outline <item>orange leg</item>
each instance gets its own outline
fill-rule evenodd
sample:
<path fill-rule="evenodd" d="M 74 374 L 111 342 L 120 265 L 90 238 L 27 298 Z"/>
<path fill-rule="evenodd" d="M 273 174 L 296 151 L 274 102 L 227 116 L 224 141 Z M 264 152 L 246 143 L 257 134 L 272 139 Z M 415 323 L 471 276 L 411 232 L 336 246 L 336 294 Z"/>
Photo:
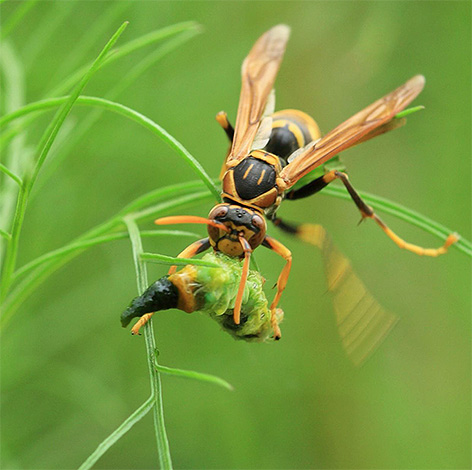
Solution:
<path fill-rule="evenodd" d="M 349 182 L 348 176 L 344 173 L 334 170 L 332 170 L 322 177 L 323 183 L 328 184 L 336 179 L 340 179 L 348 191 L 351 197 L 361 213 L 363 219 L 366 218 L 370 218 L 374 220 L 394 243 L 401 248 L 412 252 L 418 255 L 423 256 L 437 257 L 438 256 L 446 253 L 448 247 L 458 241 L 459 238 L 457 234 L 450 234 L 443 245 L 438 248 L 426 248 L 407 242 L 394 233 L 375 213 L 371 207 L 364 202 Z"/>
<path fill-rule="evenodd" d="M 216 120 L 221 126 L 225 132 L 231 144 L 232 144 L 234 135 L 234 130 L 233 126 L 229 123 L 226 112 L 220 111 L 216 116 Z M 231 148 L 230 144 L 225 160 L 223 162 L 222 167 L 220 173 L 220 179 L 222 179 L 227 169 L 226 166 L 226 160 L 228 155 Z"/>
<path fill-rule="evenodd" d="M 229 122 L 227 117 L 227 113 L 225 111 L 222 111 L 218 112 L 215 118 L 220 125 L 222 127 L 231 143 L 232 143 L 234 135 L 234 129 L 230 123 Z"/>
<path fill-rule="evenodd" d="M 150 312 L 152 313 L 147 313 L 140 317 L 136 324 L 135 324 L 131 330 L 132 335 L 140 335 L 139 331 L 150 319 L 155 312 Z"/>
<path fill-rule="evenodd" d="M 270 307 L 271 313 L 271 324 L 274 331 L 274 338 L 277 340 L 281 338 L 281 332 L 276 319 L 276 308 L 287 283 L 292 263 L 292 256 L 290 251 L 283 245 L 272 237 L 264 237 L 263 245 L 269 248 L 281 256 L 286 260 L 286 264 L 280 274 L 276 285 L 277 289 L 276 295 Z"/>
<path fill-rule="evenodd" d="M 208 249 L 210 246 L 209 238 L 204 238 L 193 243 L 183 250 L 177 257 L 180 258 L 191 258 L 196 255 Z M 169 270 L 168 274 L 170 275 L 175 273 L 177 266 L 173 264 Z"/>
<path fill-rule="evenodd" d="M 240 316 L 244 290 L 246 283 L 249 271 L 250 257 L 252 253 L 252 249 L 247 240 L 240 233 L 239 239 L 244 251 L 244 261 L 240 283 L 235 302 L 234 310 L 233 315 L 234 323 L 239 325 L 240 321 Z"/>

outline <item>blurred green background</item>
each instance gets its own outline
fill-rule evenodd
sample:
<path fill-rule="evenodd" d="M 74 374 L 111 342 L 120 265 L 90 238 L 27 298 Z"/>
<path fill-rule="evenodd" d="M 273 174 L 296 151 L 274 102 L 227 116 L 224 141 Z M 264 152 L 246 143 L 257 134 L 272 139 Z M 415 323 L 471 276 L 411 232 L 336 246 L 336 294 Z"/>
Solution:
<path fill-rule="evenodd" d="M 321 195 L 301 201 L 284 203 L 279 213 L 289 220 L 323 223 L 377 300 L 401 320 L 375 355 L 361 368 L 352 367 L 341 346 L 318 252 L 270 227 L 270 232 L 293 251 L 294 260 L 291 277 L 280 306 L 284 307 L 283 340 L 275 344 L 248 344 L 234 341 L 206 317 L 167 310 L 154 318 L 161 364 L 217 374 L 235 385 L 234 393 L 202 383 L 163 377 L 164 411 L 175 468 L 470 468 L 471 417 L 471 283 L 469 258 L 457 250 L 437 259 L 422 258 L 398 249 L 371 221 L 357 226 L 359 215 L 353 203 Z M 290 24 L 293 33 L 277 81 L 277 109 L 296 107 L 312 114 L 325 132 L 418 72 L 427 76 L 426 88 L 416 101 L 427 109 L 410 117 L 407 127 L 345 152 L 343 158 L 355 187 L 393 200 L 430 217 L 470 239 L 471 91 L 470 2 L 189 2 L 74 2 L 37 2 L 4 41 L 15 52 L 26 90 L 18 102 L 35 102 L 78 67 L 92 60 L 124 19 L 131 22 L 118 44 L 182 20 L 195 20 L 203 26 L 203 32 L 160 61 L 115 99 L 149 116 L 182 142 L 214 178 L 218 175 L 227 147 L 226 137 L 213 118 L 223 108 L 234 123 L 239 94 L 241 63 L 254 41 L 275 23 Z M 2 469 L 65 469 L 78 467 L 103 439 L 150 395 L 143 337 L 134 337 L 120 327 L 119 314 L 137 292 L 129 240 L 123 240 L 85 252 L 47 280 L 23 305 L 2 335 Z M 48 179 L 38 180 L 39 189 L 27 211 L 18 265 L 61 246 L 112 215 L 141 194 L 166 185 L 196 179 L 194 174 L 176 154 L 149 132 L 118 116 L 105 113 Z M 151 416 L 145 417 L 97 463 L 96 468 L 156 468 L 157 460 Z M 97 73 L 85 90 L 86 95 L 103 96 L 153 49 L 147 48 Z M 384 220 L 405 239 L 430 247 L 441 244 L 436 238 L 387 215 Z M 269 287 L 275 282 L 284 261 L 260 248 L 256 257 Z M 145 239 L 145 250 L 175 256 L 187 243 L 187 239 Z M 7 1 L 1 4 L 2 23 L 9 21 L 23 2 Z M 70 133 L 92 110 L 76 107 L 67 122 Z M 30 129 L 26 142 L 35 146 L 51 114 Z M 181 212 L 206 216 L 210 206 L 195 205 Z M 167 268 L 150 264 L 150 280 L 163 276 Z"/>

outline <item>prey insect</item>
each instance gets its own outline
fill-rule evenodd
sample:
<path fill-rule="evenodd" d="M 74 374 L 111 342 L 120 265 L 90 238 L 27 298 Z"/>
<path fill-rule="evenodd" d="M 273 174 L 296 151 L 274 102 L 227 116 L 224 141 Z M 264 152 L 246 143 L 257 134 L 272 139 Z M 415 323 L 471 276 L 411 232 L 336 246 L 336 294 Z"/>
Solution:
<path fill-rule="evenodd" d="M 445 253 L 448 247 L 458 239 L 452 233 L 442 247 L 429 249 L 406 242 L 392 231 L 362 199 L 351 184 L 346 174 L 338 169 L 332 169 L 303 185 L 296 185 L 306 175 L 318 168 L 324 168 L 326 163 L 342 151 L 403 125 L 406 119 L 395 117 L 412 102 L 422 90 L 425 80 L 418 74 L 393 91 L 350 118 L 323 137 L 315 121 L 305 113 L 291 109 L 274 112 L 274 81 L 284 54 L 290 31 L 286 25 L 278 25 L 269 30 L 257 40 L 242 66 L 242 85 L 236 121 L 234 129 L 224 112 L 217 114 L 217 120 L 227 134 L 231 144 L 220 175 L 222 182 L 222 201 L 211 210 L 207 218 L 188 216 L 166 217 L 156 220 L 156 224 L 199 223 L 207 225 L 209 236 L 190 245 L 177 256 L 184 258 L 190 258 L 208 249 L 244 260 L 242 272 L 233 312 L 234 325 L 240 324 L 241 305 L 248 274 L 251 254 L 255 248 L 262 245 L 280 255 L 286 263 L 277 280 L 275 296 L 270 306 L 272 328 L 276 339 L 282 337 L 275 312 L 288 280 L 292 262 L 291 251 L 266 233 L 268 219 L 281 229 L 316 245 L 321 245 L 325 239 L 324 232 L 316 226 L 288 224 L 275 214 L 283 199 L 294 200 L 314 195 L 335 180 L 342 181 L 363 218 L 372 218 L 399 247 L 420 255 L 437 256 Z M 334 283 L 339 283 L 338 277 L 351 270 L 345 267 L 343 272 L 332 274 Z M 170 269 L 171 276 L 175 271 L 175 266 Z"/>

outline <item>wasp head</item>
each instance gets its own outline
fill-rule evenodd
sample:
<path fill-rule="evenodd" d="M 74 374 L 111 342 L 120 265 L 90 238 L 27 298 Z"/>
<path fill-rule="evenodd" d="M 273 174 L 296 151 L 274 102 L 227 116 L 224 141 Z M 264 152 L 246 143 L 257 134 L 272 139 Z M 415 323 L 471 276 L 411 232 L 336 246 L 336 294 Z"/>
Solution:
<path fill-rule="evenodd" d="M 223 203 L 215 206 L 210 212 L 208 218 L 211 220 L 224 225 L 226 229 L 215 226 L 208 225 L 208 230 L 210 241 L 215 250 L 220 251 L 231 256 L 243 256 L 244 252 L 239 237 L 244 237 L 253 250 L 261 244 L 265 237 L 266 231 L 266 223 L 262 214 L 254 210 L 237 205 L 228 203 Z"/>

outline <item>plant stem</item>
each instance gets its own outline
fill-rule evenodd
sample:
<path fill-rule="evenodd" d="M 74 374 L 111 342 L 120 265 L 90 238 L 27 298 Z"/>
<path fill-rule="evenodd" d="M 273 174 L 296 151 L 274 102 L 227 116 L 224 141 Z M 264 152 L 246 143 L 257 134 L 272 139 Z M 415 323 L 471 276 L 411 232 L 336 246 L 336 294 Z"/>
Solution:
<path fill-rule="evenodd" d="M 0 319 L 0 329 L 3 330 L 9 322 L 15 312 L 24 300 L 43 282 L 52 274 L 61 267 L 83 252 L 86 248 L 67 251 L 70 245 L 106 235 L 119 228 L 123 223 L 123 217 L 128 214 L 158 200 L 168 197 L 173 199 L 169 201 L 162 202 L 144 211 L 134 214 L 135 220 L 143 214 L 150 217 L 157 216 L 168 211 L 202 200 L 210 200 L 211 196 L 202 186 L 201 182 L 191 182 L 171 186 L 152 191 L 138 198 L 129 204 L 116 215 L 86 232 L 77 238 L 70 244 L 60 249 L 69 252 L 61 256 L 50 260 L 39 266 L 28 276 L 16 285 L 2 304 L 2 315 Z M 190 194 L 176 198 L 177 194 L 186 194 Z M 193 192 L 197 187 L 201 192 Z"/>
<path fill-rule="evenodd" d="M 151 396 L 114 431 L 103 441 L 102 441 L 97 448 L 77 470 L 89 470 L 109 448 L 113 445 L 151 410 L 154 404 L 154 397 Z"/>
<path fill-rule="evenodd" d="M 49 252 L 39 257 L 24 265 L 13 274 L 12 278 L 12 282 L 14 282 L 19 278 L 41 265 L 55 259 L 76 251 L 81 251 L 87 248 L 95 246 L 116 240 L 128 238 L 129 236 L 128 232 L 119 232 L 111 234 L 79 241 L 71 243 L 61 248 Z M 140 236 L 149 237 L 169 236 L 174 237 L 183 236 L 187 237 L 198 238 L 198 234 L 190 232 L 170 230 L 157 230 L 153 231 L 142 231 Z"/>
<path fill-rule="evenodd" d="M 119 103 L 104 99 L 95 97 L 82 96 L 77 99 L 77 104 L 90 106 L 105 109 L 121 115 L 135 121 L 155 134 L 180 155 L 184 160 L 196 173 L 202 180 L 214 196 L 218 202 L 220 198 L 220 192 L 211 178 L 210 178 L 201 165 L 188 151 L 183 145 L 163 128 L 146 116 L 134 110 Z M 42 111 L 59 106 L 69 98 L 66 96 L 57 98 L 48 99 L 32 103 L 0 119 L 0 126 L 8 123 L 13 120 L 33 112 Z"/>
<path fill-rule="evenodd" d="M 156 359 L 156 346 L 154 334 L 151 320 L 144 326 L 144 332 L 151 387 L 151 391 L 154 402 L 153 411 L 155 432 L 158 450 L 160 469 L 172 469 L 172 464 L 168 440 L 165 427 L 160 376 L 155 367 Z M 125 217 L 124 221 L 128 229 L 133 251 L 133 256 L 137 277 L 138 291 L 140 295 L 145 291 L 148 286 L 147 272 L 145 264 L 141 259 L 143 249 L 139 229 L 131 215 Z"/>
<path fill-rule="evenodd" d="M 84 88 L 93 75 L 98 69 L 110 50 L 118 39 L 126 27 L 128 23 L 124 22 L 104 47 L 88 71 L 74 89 L 71 94 L 63 104 L 50 124 L 44 133 L 38 146 L 38 157 L 34 168 L 32 174 L 25 176 L 19 194 L 12 228 L 11 239 L 7 246 L 4 263 L 2 269 L 0 292 L 0 300 L 4 299 L 7 293 L 11 283 L 11 277 L 15 267 L 18 250 L 19 239 L 24 218 L 29 195 L 40 170 L 59 131 L 73 105 Z"/>
<path fill-rule="evenodd" d="M 179 377 L 193 379 L 204 382 L 212 383 L 220 386 L 228 390 L 233 391 L 234 387 L 229 383 L 225 380 L 217 376 L 212 375 L 194 371 L 190 370 L 184 370 L 180 369 L 172 368 L 155 363 L 155 367 L 160 373 L 177 376 Z"/>
<path fill-rule="evenodd" d="M 206 266 L 211 267 L 220 268 L 220 266 L 214 263 L 197 259 L 185 258 L 181 258 L 173 257 L 165 255 L 153 253 L 147 253 L 145 252 L 140 254 L 140 259 L 144 261 L 160 264 L 169 265 L 173 265 L 184 266 L 190 264 L 198 266 Z"/>

